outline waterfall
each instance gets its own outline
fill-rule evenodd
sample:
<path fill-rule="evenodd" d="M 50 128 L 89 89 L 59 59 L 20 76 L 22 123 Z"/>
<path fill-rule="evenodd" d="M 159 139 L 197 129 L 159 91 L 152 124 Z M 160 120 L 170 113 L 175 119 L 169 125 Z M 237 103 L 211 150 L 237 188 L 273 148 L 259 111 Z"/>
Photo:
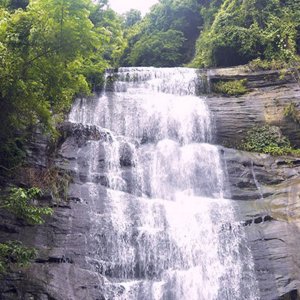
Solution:
<path fill-rule="evenodd" d="M 86 258 L 92 269 L 98 272 L 104 278 L 103 295 L 105 299 L 140 300 L 166 300 L 259 299 L 251 254 L 248 248 L 242 225 L 235 221 L 235 207 L 233 201 L 224 198 L 226 170 L 222 170 L 222 161 L 217 146 L 210 144 L 213 137 L 213 126 L 210 113 L 203 97 L 199 96 L 201 89 L 201 78 L 194 69 L 178 68 L 122 68 L 115 72 L 108 72 L 106 90 L 101 96 L 90 99 L 77 99 L 69 116 L 71 122 L 102 127 L 111 132 L 112 140 L 107 142 L 91 141 L 86 156 L 88 174 L 85 186 L 92 199 L 89 213 L 94 225 L 91 232 L 94 245 L 88 245 L 90 256 Z M 103 197 L 99 191 L 99 176 L 106 177 L 107 196 Z"/>

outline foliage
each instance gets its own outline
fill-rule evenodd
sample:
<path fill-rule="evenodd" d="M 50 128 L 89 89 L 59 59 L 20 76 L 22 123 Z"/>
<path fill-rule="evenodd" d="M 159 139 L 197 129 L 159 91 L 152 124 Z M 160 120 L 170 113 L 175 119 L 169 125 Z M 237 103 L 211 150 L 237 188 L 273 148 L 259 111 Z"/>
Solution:
<path fill-rule="evenodd" d="M 141 13 L 140 11 L 135 9 L 132 9 L 130 10 L 124 14 L 123 19 L 124 17 L 124 26 L 125 28 L 129 28 L 133 26 L 137 23 L 141 21 L 142 19 Z"/>
<path fill-rule="evenodd" d="M 284 147 L 274 146 L 270 145 L 272 146 L 268 146 L 264 149 L 264 153 L 266 153 L 277 156 L 286 155 L 292 155 L 299 156 L 300 154 L 300 149 L 294 149 L 291 147 Z"/>
<path fill-rule="evenodd" d="M 275 155 L 288 155 L 286 154 L 300 155 L 300 149 L 293 149 L 288 139 L 282 135 L 278 127 L 266 125 L 259 127 L 255 127 L 248 132 L 246 138 L 243 142 L 241 146 L 242 150 L 250 151 Z"/>
<path fill-rule="evenodd" d="M 44 216 L 52 215 L 53 211 L 50 207 L 39 207 L 33 202 L 41 195 L 41 191 L 37 188 L 31 188 L 27 190 L 22 188 L 11 188 L 8 196 L 2 196 L 2 201 L 3 203 L 1 207 L 9 211 L 19 217 L 25 219 L 28 223 L 33 224 L 40 224 L 44 223 L 43 215 Z"/>
<path fill-rule="evenodd" d="M 101 5 L 98 5 L 91 10 L 90 18 L 94 25 L 97 33 L 101 36 L 103 41 L 101 49 L 101 56 L 96 56 L 93 62 L 95 63 L 104 59 L 111 63 L 105 67 L 116 67 L 119 65 L 119 61 L 127 44 L 123 34 L 122 22 L 122 18 L 118 15 L 111 9 L 102 10 Z"/>
<path fill-rule="evenodd" d="M 124 15 L 124 22 L 125 34 L 128 41 L 128 46 L 121 61 L 122 65 L 140 65 L 142 60 L 144 66 L 154 65 L 159 66 L 166 66 L 164 57 L 161 61 L 159 55 L 152 59 L 152 55 L 160 52 L 163 48 L 163 42 L 159 37 L 170 30 L 183 33 L 184 42 L 180 45 L 173 44 L 172 49 L 178 52 L 174 65 L 179 66 L 190 62 L 194 58 L 190 65 L 194 67 L 229 66 L 244 64 L 259 58 L 262 62 L 254 62 L 252 66 L 275 69 L 277 62 L 283 62 L 289 66 L 293 66 L 297 60 L 297 56 L 300 52 L 300 13 L 298 1 L 290 0 L 210 0 L 160 0 L 142 20 L 138 11 L 133 10 Z M 149 44 L 155 47 L 149 52 Z"/>
<path fill-rule="evenodd" d="M 36 250 L 32 248 L 24 247 L 21 242 L 15 241 L 11 241 L 4 243 L 0 243 L 0 273 L 6 272 L 10 267 L 10 266 L 15 265 L 18 267 L 22 267 L 27 266 L 30 261 L 31 260 L 35 258 L 36 254 Z"/>
<path fill-rule="evenodd" d="M 74 97 L 88 95 L 91 90 L 100 90 L 103 83 L 103 74 L 106 67 L 115 66 L 121 56 L 126 45 L 123 35 L 120 18 L 111 10 L 104 7 L 103 2 L 95 4 L 90 0 L 41 0 L 31 1 L 28 6 L 26 0 L 1 0 L 0 5 L 0 116 L 3 130 L 0 131 L 0 140 L 1 144 L 0 155 L 0 164 L 4 167 L 11 167 L 4 163 L 10 152 L 6 149 L 15 149 L 11 152 L 17 152 L 15 145 L 21 150 L 15 139 L 26 140 L 26 134 L 37 124 L 46 131 L 56 135 L 55 125 L 56 120 L 61 119 L 69 109 Z M 16 166 L 15 161 L 10 166 Z M 12 155 L 9 160 L 13 159 Z"/>
<path fill-rule="evenodd" d="M 244 80 L 223 81 L 219 81 L 213 84 L 213 90 L 214 92 L 232 96 L 237 95 L 242 95 L 248 92 L 246 85 L 247 80 L 243 79 Z"/>
<path fill-rule="evenodd" d="M 202 9 L 202 13 L 206 22 L 197 42 L 196 51 L 196 55 L 193 62 L 193 66 L 229 66 L 247 63 L 252 60 L 258 58 L 264 59 L 269 61 L 276 60 L 291 62 L 294 58 L 298 50 L 300 23 L 300 11 L 294 1 L 264 0 L 247 0 L 243 1 L 235 0 L 225 0 L 221 2 L 217 1 L 219 6 L 216 10 L 216 1 L 212 1 L 209 7 Z"/>
<path fill-rule="evenodd" d="M 296 123 L 300 123 L 300 119 L 299 112 L 297 108 L 297 106 L 294 102 L 290 102 L 284 109 L 284 116 L 289 118 L 293 120 Z"/>
<path fill-rule="evenodd" d="M 131 65 L 142 66 L 147 65 L 159 67 L 169 67 L 176 66 L 181 59 L 180 48 L 182 47 L 184 40 L 183 34 L 179 31 L 169 30 L 165 32 L 157 32 L 149 36 L 142 36 L 140 40 L 134 45 L 129 56 L 128 60 Z"/>
<path fill-rule="evenodd" d="M 283 69 L 287 67 L 287 65 L 284 61 L 280 60 L 277 60 L 273 59 L 269 61 L 267 60 L 262 60 L 261 58 L 257 58 L 249 62 L 248 66 L 251 71 L 272 70 L 278 70 Z"/>
<path fill-rule="evenodd" d="M 139 22 L 132 23 L 132 26 L 126 26 L 126 34 L 128 41 L 128 47 L 122 60 L 122 65 L 132 65 L 157 66 L 178 66 L 189 62 L 192 58 L 194 54 L 194 50 L 195 42 L 199 34 L 202 19 L 200 13 L 201 2 L 207 2 L 196 0 L 160 0 L 158 4 L 154 5 L 149 13 Z M 163 53 L 162 58 L 157 54 L 161 52 Z M 166 58 L 169 50 L 170 59 Z"/>

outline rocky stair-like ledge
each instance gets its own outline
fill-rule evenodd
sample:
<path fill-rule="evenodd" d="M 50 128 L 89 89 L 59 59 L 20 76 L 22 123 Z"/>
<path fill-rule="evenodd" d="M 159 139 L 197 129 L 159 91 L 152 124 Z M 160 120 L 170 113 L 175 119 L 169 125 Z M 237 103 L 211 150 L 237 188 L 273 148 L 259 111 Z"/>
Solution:
<path fill-rule="evenodd" d="M 222 81 L 246 79 L 249 90 L 247 94 L 240 96 L 233 96 L 225 97 L 221 95 L 213 94 L 208 95 L 206 101 L 213 115 L 217 134 L 216 133 L 215 143 L 230 147 L 234 147 L 240 144 L 245 137 L 248 131 L 255 126 L 260 126 L 266 124 L 279 127 L 284 135 L 288 137 L 294 147 L 300 147 L 300 126 L 291 118 L 285 116 L 285 108 L 293 102 L 300 118 L 300 83 L 296 81 L 291 72 L 287 72 L 283 77 L 281 70 L 251 72 L 244 66 L 240 67 L 219 69 L 212 69 L 207 71 L 208 80 L 212 83 L 222 80 Z"/>
<path fill-rule="evenodd" d="M 246 84 L 247 88 L 251 89 L 258 88 L 267 87 L 285 84 L 292 83 L 297 83 L 295 75 L 291 69 L 273 70 L 257 71 L 253 71 L 246 65 L 244 66 L 240 66 L 228 68 L 219 68 L 211 69 L 207 70 L 207 75 L 208 79 L 212 82 L 220 81 L 239 80 L 245 79 L 247 80 Z"/>

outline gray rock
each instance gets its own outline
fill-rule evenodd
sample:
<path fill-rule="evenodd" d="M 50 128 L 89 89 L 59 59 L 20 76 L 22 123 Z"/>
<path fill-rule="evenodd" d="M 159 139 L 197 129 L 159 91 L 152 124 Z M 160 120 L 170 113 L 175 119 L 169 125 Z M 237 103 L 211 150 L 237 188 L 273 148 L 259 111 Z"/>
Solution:
<path fill-rule="evenodd" d="M 83 145 L 87 140 L 104 141 L 110 142 L 112 141 L 112 137 L 110 132 L 109 131 L 94 125 L 84 125 L 79 123 L 65 122 L 61 124 L 60 124 L 58 128 L 58 129 L 61 133 L 62 136 L 60 142 L 61 143 L 67 138 L 71 136 L 75 139 L 79 146 Z"/>
<path fill-rule="evenodd" d="M 248 131 L 254 126 L 258 126 L 265 124 L 278 126 L 282 131 L 290 140 L 294 146 L 300 147 L 300 134 L 299 125 L 292 120 L 284 115 L 284 110 L 292 101 L 299 109 L 300 105 L 300 85 L 297 83 L 292 75 L 288 73 L 282 78 L 279 71 L 263 71 L 251 73 L 244 67 L 238 68 L 230 68 L 209 70 L 207 75 L 212 84 L 216 81 L 221 80 L 226 80 L 247 79 L 248 85 L 250 92 L 245 95 L 236 97 L 224 97 L 213 95 L 208 95 L 206 101 L 213 115 L 216 130 L 215 143 L 227 146 L 234 147 L 240 144 L 245 137 Z"/>
<path fill-rule="evenodd" d="M 236 200 L 239 221 L 244 225 L 254 260 L 256 273 L 262 299 L 279 299 L 280 296 L 293 295 L 294 291 L 300 289 L 300 254 L 299 250 L 300 244 L 300 204 L 299 200 L 300 194 L 300 172 L 299 159 L 292 157 L 275 157 L 223 148 L 222 152 L 227 165 L 228 180 L 231 198 Z M 292 297 L 287 299 L 297 299 Z"/>

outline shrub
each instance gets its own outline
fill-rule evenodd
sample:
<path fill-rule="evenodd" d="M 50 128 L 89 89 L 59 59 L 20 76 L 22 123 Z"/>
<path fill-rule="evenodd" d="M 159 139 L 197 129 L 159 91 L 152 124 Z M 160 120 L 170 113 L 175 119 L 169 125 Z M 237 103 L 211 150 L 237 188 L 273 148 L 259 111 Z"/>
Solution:
<path fill-rule="evenodd" d="M 222 94 L 231 96 L 238 95 L 242 95 L 248 92 L 246 85 L 247 80 L 245 79 L 241 80 L 227 81 L 219 81 L 213 84 L 213 90 L 214 92 Z"/>
<path fill-rule="evenodd" d="M 23 267 L 28 265 L 30 261 L 31 260 L 35 258 L 36 254 L 36 250 L 32 248 L 24 247 L 21 242 L 17 241 L 11 241 L 4 243 L 0 243 L 0 273 L 6 272 L 12 265 L 15 265 L 19 267 Z"/>
<path fill-rule="evenodd" d="M 288 139 L 284 136 L 282 134 L 279 128 L 275 126 L 264 125 L 260 127 L 255 127 L 249 131 L 248 131 L 247 135 L 240 148 L 243 150 L 256 152 L 274 155 L 286 155 L 290 154 L 295 155 L 300 155 L 300 149 L 293 149 Z"/>
<path fill-rule="evenodd" d="M 43 191 L 43 194 L 51 194 L 52 199 L 59 200 L 61 199 L 66 200 L 67 198 L 68 189 L 71 178 L 68 173 L 58 168 L 51 166 L 47 168 L 41 168 L 41 169 L 33 167 L 28 166 L 21 169 L 20 179 L 27 186 L 32 186 L 36 187 L 42 191 Z"/>
<path fill-rule="evenodd" d="M 3 204 L 0 208 L 3 208 L 16 215 L 17 216 L 22 218 L 31 224 L 40 224 L 44 223 L 43 216 L 51 215 L 54 211 L 48 207 L 40 207 L 34 204 L 34 200 L 35 200 L 41 195 L 41 191 L 37 188 L 31 188 L 27 190 L 22 188 L 12 188 L 9 192 L 8 196 L 2 196 L 2 200 Z"/>

